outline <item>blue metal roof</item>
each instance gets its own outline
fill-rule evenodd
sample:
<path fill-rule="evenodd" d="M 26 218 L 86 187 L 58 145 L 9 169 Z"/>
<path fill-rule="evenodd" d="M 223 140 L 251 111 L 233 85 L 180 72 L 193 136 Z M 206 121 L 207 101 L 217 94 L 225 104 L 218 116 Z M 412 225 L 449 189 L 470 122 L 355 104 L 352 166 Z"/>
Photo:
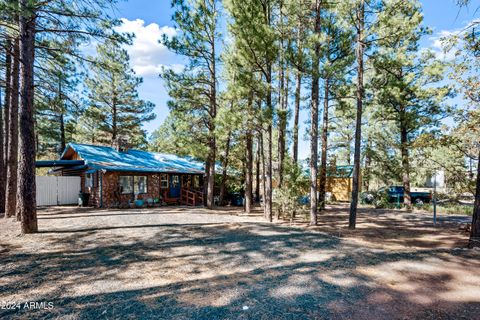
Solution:
<path fill-rule="evenodd" d="M 131 149 L 125 152 L 118 152 L 115 148 L 104 146 L 70 143 L 67 146 L 60 159 L 64 160 L 66 153 L 70 148 L 74 150 L 89 168 L 97 170 L 132 172 L 156 172 L 175 173 L 200 174 L 204 174 L 204 164 L 191 158 L 178 156 L 170 154 L 157 153 Z"/>

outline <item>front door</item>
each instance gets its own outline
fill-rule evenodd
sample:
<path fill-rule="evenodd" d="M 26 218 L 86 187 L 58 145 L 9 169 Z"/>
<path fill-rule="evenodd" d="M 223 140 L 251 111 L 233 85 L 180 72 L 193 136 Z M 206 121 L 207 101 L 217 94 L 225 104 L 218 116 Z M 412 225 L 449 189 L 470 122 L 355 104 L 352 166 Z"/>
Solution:
<path fill-rule="evenodd" d="M 179 175 L 172 175 L 171 174 L 170 179 L 169 198 L 179 198 L 180 196 L 181 190 L 180 179 Z"/>

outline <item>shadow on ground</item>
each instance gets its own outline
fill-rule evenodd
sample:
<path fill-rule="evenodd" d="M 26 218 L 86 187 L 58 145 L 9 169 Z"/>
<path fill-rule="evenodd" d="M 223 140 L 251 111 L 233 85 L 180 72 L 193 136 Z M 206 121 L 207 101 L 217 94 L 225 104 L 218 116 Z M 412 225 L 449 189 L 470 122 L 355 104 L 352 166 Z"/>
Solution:
<path fill-rule="evenodd" d="M 0 301 L 53 301 L 54 309 L 31 310 L 27 309 L 0 310 L 0 318 L 26 319 L 53 318 L 86 319 L 138 318 L 145 319 L 392 319 L 473 319 L 480 311 L 480 256 L 478 251 L 440 248 L 410 250 L 408 244 L 401 250 L 376 249 L 339 237 L 317 231 L 273 225 L 234 217 L 221 217 L 172 208 L 159 211 L 154 209 L 148 214 L 124 211 L 83 211 L 81 220 L 73 214 L 68 217 L 51 213 L 39 214 L 43 233 L 2 241 L 0 280 Z M 362 237 L 368 238 L 368 232 L 380 227 L 383 221 L 377 220 L 378 226 L 368 226 Z M 90 220 L 100 219 L 95 226 Z"/>

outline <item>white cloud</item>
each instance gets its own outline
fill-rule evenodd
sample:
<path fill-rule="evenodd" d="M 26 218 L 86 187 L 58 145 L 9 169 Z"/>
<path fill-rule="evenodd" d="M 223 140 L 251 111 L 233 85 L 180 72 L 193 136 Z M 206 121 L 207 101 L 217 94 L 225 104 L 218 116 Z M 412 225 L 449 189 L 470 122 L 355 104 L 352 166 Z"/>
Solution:
<path fill-rule="evenodd" d="M 458 45 L 451 46 L 446 52 L 445 47 L 445 41 L 451 38 L 461 36 L 470 31 L 474 27 L 480 24 L 480 19 L 475 19 L 464 23 L 463 27 L 450 30 L 442 30 L 438 32 L 434 35 L 429 38 L 430 44 L 429 48 L 435 53 L 437 58 L 442 60 L 449 61 L 454 60 L 456 51 L 460 49 Z"/>
<path fill-rule="evenodd" d="M 444 41 L 450 37 L 454 36 L 458 34 L 459 30 L 443 30 L 438 32 L 433 36 L 429 37 L 430 45 L 429 49 L 431 49 L 435 54 L 437 59 L 445 61 L 449 61 L 455 59 L 455 52 L 456 48 L 452 48 L 446 52 L 445 49 Z"/>
<path fill-rule="evenodd" d="M 132 45 L 126 47 L 129 54 L 132 67 L 139 76 L 156 76 L 161 72 L 162 68 L 170 68 L 176 71 L 183 70 L 183 65 L 179 64 L 174 53 L 170 52 L 164 45 L 159 42 L 164 35 L 171 37 L 175 36 L 177 32 L 175 28 L 168 26 L 160 26 L 154 22 L 145 26 L 145 21 L 140 19 L 132 20 L 121 18 L 122 25 L 115 29 L 119 32 L 126 32 L 135 34 Z"/>

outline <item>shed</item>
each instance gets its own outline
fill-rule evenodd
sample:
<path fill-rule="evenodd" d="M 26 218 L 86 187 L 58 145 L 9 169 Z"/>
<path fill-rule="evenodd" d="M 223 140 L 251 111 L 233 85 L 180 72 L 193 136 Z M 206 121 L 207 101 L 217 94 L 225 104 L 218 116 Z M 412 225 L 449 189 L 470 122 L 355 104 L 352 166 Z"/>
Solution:
<path fill-rule="evenodd" d="M 327 176 L 326 191 L 331 193 L 333 201 L 347 202 L 351 200 L 351 196 L 353 180 L 353 165 L 339 165 L 334 168 L 329 168 L 327 171 Z"/>

